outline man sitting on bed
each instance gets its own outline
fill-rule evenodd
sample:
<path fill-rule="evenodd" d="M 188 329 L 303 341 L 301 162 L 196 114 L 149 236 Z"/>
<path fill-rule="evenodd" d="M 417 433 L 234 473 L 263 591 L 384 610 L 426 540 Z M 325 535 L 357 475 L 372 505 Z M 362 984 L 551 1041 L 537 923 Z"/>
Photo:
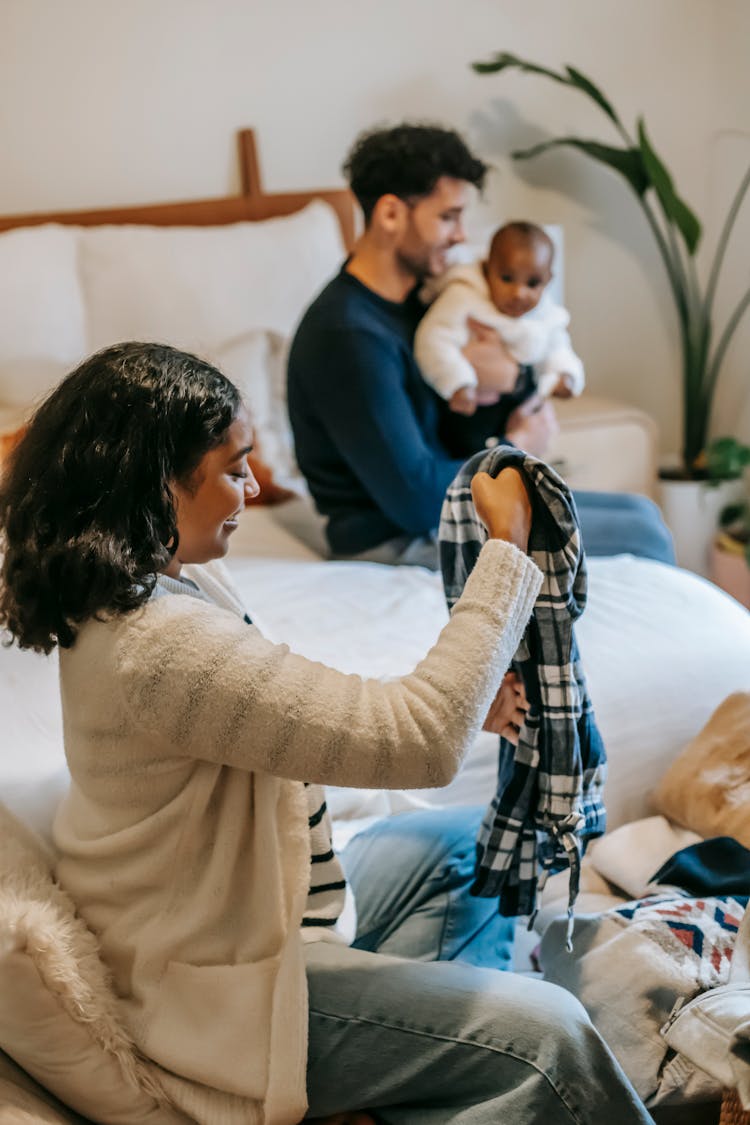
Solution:
<path fill-rule="evenodd" d="M 424 309 L 417 293 L 423 281 L 446 270 L 446 251 L 466 238 L 461 221 L 472 187 L 481 188 L 486 169 L 455 132 L 432 126 L 405 124 L 360 136 L 345 165 L 351 188 L 363 210 L 365 227 L 352 255 L 305 313 L 291 347 L 288 374 L 288 403 L 298 462 L 320 514 L 325 517 L 328 543 L 333 557 L 438 567 L 437 528 L 444 494 L 466 457 L 499 436 L 542 458 L 557 427 L 551 404 L 531 398 L 509 417 L 504 436 L 498 433 L 489 407 L 482 412 L 484 431 L 461 431 L 458 419 L 422 379 L 413 355 L 413 336 Z M 628 552 L 673 563 L 672 541 L 655 506 L 645 498 L 622 494 L 576 493 L 586 552 L 601 555 Z M 465 354 L 475 368 L 506 382 L 511 393 L 521 370 L 493 330 L 474 323 Z"/>

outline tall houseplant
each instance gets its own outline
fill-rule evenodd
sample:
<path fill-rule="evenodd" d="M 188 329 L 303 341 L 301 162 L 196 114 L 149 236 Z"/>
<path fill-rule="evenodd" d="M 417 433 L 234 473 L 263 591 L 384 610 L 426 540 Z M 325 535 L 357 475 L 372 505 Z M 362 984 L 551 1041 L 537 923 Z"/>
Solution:
<path fill-rule="evenodd" d="M 698 277 L 695 258 L 702 231 L 698 218 L 676 191 L 670 173 L 650 141 L 643 118 L 638 118 L 634 137 L 627 131 L 610 101 L 588 77 L 570 66 L 559 72 L 540 66 L 504 51 L 488 61 L 473 63 L 473 70 L 484 75 L 513 70 L 539 75 L 584 94 L 601 110 L 623 143 L 618 146 L 572 136 L 558 137 L 512 154 L 515 159 L 527 159 L 556 147 L 571 146 L 620 174 L 634 193 L 650 227 L 665 266 L 678 317 L 681 349 L 683 394 L 682 475 L 690 480 L 706 476 L 705 451 L 716 384 L 729 344 L 750 302 L 750 288 L 742 294 L 720 332 L 714 324 L 714 305 L 717 286 L 729 239 L 739 210 L 750 185 L 750 167 L 741 180 L 721 230 L 705 284 Z"/>

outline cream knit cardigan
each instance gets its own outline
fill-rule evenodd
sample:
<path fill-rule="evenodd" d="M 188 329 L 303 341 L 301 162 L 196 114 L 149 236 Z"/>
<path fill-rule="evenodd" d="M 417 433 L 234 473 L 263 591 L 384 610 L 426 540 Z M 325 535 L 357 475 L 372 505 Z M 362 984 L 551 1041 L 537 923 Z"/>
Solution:
<path fill-rule="evenodd" d="M 103 958 L 112 971 L 123 1021 L 176 1105 L 201 1123 L 293 1125 L 306 1109 L 307 995 L 300 926 L 309 884 L 310 846 L 304 781 L 356 787 L 435 787 L 452 779 L 480 726 L 527 623 L 542 578 L 531 560 L 507 542 L 489 541 L 437 643 L 412 674 L 386 683 L 343 674 L 272 644 L 228 610 L 189 597 L 163 596 L 128 615 L 84 624 L 72 649 L 61 651 L 60 670 L 66 752 L 73 781 L 55 824 L 59 878 L 100 940 Z"/>

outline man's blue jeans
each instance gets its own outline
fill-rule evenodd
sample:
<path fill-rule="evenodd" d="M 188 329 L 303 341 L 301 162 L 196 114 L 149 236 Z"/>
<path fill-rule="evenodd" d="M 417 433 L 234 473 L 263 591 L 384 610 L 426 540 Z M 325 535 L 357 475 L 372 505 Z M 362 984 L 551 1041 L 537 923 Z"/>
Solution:
<path fill-rule="evenodd" d="M 321 941 L 306 947 L 309 1000 L 308 1092 L 311 1117 L 365 1107 L 387 1125 L 572 1125 L 648 1123 L 652 1120 L 575 997 L 554 985 L 486 967 L 496 955 L 501 966 L 508 963 L 508 922 L 497 917 L 495 901 L 473 899 L 468 895 L 479 809 L 452 809 L 410 813 L 391 818 L 354 838 L 341 855 L 358 903 L 359 926 L 354 948 Z"/>
<path fill-rule="evenodd" d="M 626 493 L 575 491 L 574 496 L 579 516 L 584 550 L 589 557 L 609 556 L 625 553 L 674 565 L 675 557 L 672 537 L 656 504 L 645 496 Z"/>
<path fill-rule="evenodd" d="M 575 491 L 574 496 L 579 518 L 584 549 L 588 557 L 613 556 L 619 554 L 629 554 L 675 565 L 675 554 L 671 535 L 656 504 L 646 497 L 634 494 L 585 491 Z M 371 561 L 394 565 L 420 565 L 434 570 L 439 569 L 438 537 L 436 533 L 414 539 L 404 536 L 390 540 L 355 557 L 359 561 Z"/>

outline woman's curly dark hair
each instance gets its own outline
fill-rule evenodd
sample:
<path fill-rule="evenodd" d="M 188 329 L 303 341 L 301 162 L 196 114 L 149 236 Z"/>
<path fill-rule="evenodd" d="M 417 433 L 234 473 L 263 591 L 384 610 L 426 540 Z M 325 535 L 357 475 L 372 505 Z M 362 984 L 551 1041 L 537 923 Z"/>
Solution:
<path fill-rule="evenodd" d="M 209 363 L 165 345 L 123 342 L 96 353 L 68 375 L 38 408 L 0 479 L 0 547 L 4 554 L 0 576 L 0 623 L 20 647 L 49 653 L 56 643 L 65 648 L 73 645 L 79 625 L 92 617 L 129 612 L 148 600 L 158 573 L 167 566 L 179 542 L 171 483 L 187 484 L 204 454 L 222 442 L 240 407 L 240 394 L 231 382 Z"/>

